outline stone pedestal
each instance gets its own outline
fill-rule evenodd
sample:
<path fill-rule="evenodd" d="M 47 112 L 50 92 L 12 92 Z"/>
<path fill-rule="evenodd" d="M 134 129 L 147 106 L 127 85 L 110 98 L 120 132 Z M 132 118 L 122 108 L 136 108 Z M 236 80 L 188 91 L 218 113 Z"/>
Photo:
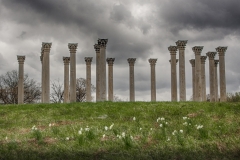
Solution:
<path fill-rule="evenodd" d="M 215 102 L 215 83 L 214 85 L 215 80 L 215 76 L 213 75 L 215 75 L 214 68 L 214 58 L 216 54 L 216 52 L 209 52 L 205 54 L 208 56 L 209 60 L 209 78 L 210 84 L 209 82 L 210 86 L 210 102 Z"/>
<path fill-rule="evenodd" d="M 196 101 L 195 92 L 196 92 L 195 89 L 195 59 L 191 59 L 190 62 L 192 66 L 192 100 L 195 101 Z"/>
<path fill-rule="evenodd" d="M 19 70 L 18 77 L 19 75 L 18 84 L 18 104 L 23 104 L 24 102 L 24 66 L 25 56 L 19 56 L 18 54 L 17 58 L 19 63 Z"/>
<path fill-rule="evenodd" d="M 186 101 L 186 83 L 185 76 L 186 78 L 185 73 L 185 47 L 187 43 L 187 40 L 178 40 L 176 43 L 177 46 L 179 51 L 179 87 L 180 101 Z"/>
<path fill-rule="evenodd" d="M 100 56 L 99 60 L 100 76 L 100 101 L 106 101 L 106 60 L 105 62 L 106 58 L 106 47 L 108 40 L 109 39 L 98 39 L 98 44 L 100 48 Z"/>
<path fill-rule="evenodd" d="M 97 43 L 96 45 L 95 43 L 94 48 L 96 52 L 96 100 L 97 102 L 100 101 L 100 71 L 101 73 L 99 62 L 100 64 L 100 47 Z"/>
<path fill-rule="evenodd" d="M 192 49 L 195 54 L 195 95 L 196 101 L 202 101 L 202 90 L 201 75 L 201 54 L 203 47 L 204 46 L 196 46 L 192 48 Z"/>
<path fill-rule="evenodd" d="M 220 79 L 220 100 L 221 102 L 225 102 L 227 100 L 226 89 L 226 83 L 225 68 L 225 53 L 227 49 L 227 47 L 224 47 L 220 46 L 216 48 L 217 53 L 218 51 L 219 59 L 219 73 L 220 77 L 219 75 Z"/>
<path fill-rule="evenodd" d="M 86 67 L 86 100 L 87 102 L 91 102 L 92 101 L 91 92 L 91 64 L 93 57 L 85 57 Z"/>
<path fill-rule="evenodd" d="M 76 102 L 76 52 L 78 44 L 79 43 L 70 43 L 69 42 L 68 47 L 70 51 L 70 102 Z"/>
<path fill-rule="evenodd" d="M 219 101 L 218 94 L 218 80 L 217 67 L 219 60 L 214 60 L 214 79 L 215 89 L 214 87 L 215 91 L 215 101 L 218 102 Z"/>
<path fill-rule="evenodd" d="M 170 51 L 171 59 L 170 61 L 171 65 L 171 101 L 177 101 L 177 75 L 176 66 L 177 62 L 176 58 L 177 46 L 169 46 L 168 49 Z"/>
<path fill-rule="evenodd" d="M 113 101 L 113 66 L 115 58 L 107 58 L 106 60 L 108 64 L 108 99 L 109 101 Z"/>
<path fill-rule="evenodd" d="M 136 59 L 137 58 L 128 58 L 127 61 L 128 59 L 129 67 L 129 80 L 130 88 L 129 86 L 130 90 L 130 101 L 133 102 L 135 101 L 135 91 L 134 76 L 134 66 Z"/>
<path fill-rule="evenodd" d="M 157 60 L 158 59 L 151 59 L 147 60 L 149 61 L 151 68 L 150 72 L 151 70 L 151 101 L 156 101 L 156 78 L 155 67 Z"/>
<path fill-rule="evenodd" d="M 69 69 L 70 57 L 63 57 L 64 67 L 64 103 L 69 103 Z"/>
<path fill-rule="evenodd" d="M 202 101 L 206 101 L 207 100 L 206 97 L 206 83 L 205 68 L 205 63 L 207 56 L 201 56 L 201 76 L 202 90 Z"/>
<path fill-rule="evenodd" d="M 42 61 L 43 69 L 43 83 L 42 81 L 43 89 L 42 93 L 43 99 L 43 103 L 50 103 L 50 50 L 52 43 L 48 43 L 44 42 L 42 43 L 43 59 L 43 63 Z"/>

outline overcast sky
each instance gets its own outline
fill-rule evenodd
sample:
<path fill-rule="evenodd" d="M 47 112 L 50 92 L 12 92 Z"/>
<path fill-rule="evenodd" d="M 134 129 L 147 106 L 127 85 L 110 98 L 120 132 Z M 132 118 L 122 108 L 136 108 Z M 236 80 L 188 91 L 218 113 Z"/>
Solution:
<path fill-rule="evenodd" d="M 187 98 L 189 100 L 192 93 L 192 82 L 191 67 L 189 60 L 195 57 L 191 47 L 198 46 L 205 46 L 201 54 L 205 56 L 208 51 L 216 51 L 215 48 L 219 46 L 228 46 L 226 54 L 226 72 L 227 92 L 235 92 L 240 90 L 240 74 L 239 70 L 240 50 L 240 0 L 123 0 L 16 0 L 0 0 L 0 75 L 4 74 L 9 71 L 18 69 L 17 55 L 26 55 L 25 72 L 32 78 L 39 82 L 41 81 L 41 70 L 40 53 L 42 42 L 52 42 L 52 47 L 50 53 L 50 64 L 51 81 L 58 79 L 63 82 L 63 56 L 69 56 L 68 43 L 78 43 L 77 55 L 77 77 L 85 78 L 86 74 L 86 65 L 83 57 L 93 57 L 92 68 L 92 84 L 96 86 L 96 53 L 93 46 L 97 41 L 98 38 L 108 38 L 108 42 L 105 56 L 115 58 L 114 69 L 114 94 L 124 100 L 129 100 L 129 69 L 127 58 L 137 58 L 135 65 L 135 93 L 137 101 L 150 101 L 150 66 L 148 60 L 150 58 L 157 58 L 156 71 L 157 101 L 166 101 L 171 99 L 170 72 L 170 54 L 167 46 L 174 45 L 177 40 L 188 40 L 185 55 Z M 209 93 L 209 64 L 207 58 L 206 67 L 206 71 L 207 93 Z"/>

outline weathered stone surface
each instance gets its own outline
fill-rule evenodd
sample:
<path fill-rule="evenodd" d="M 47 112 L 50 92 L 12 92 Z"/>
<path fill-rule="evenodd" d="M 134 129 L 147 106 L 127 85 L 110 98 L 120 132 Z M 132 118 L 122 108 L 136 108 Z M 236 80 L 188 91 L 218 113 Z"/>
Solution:
<path fill-rule="evenodd" d="M 93 57 L 85 57 L 86 67 L 86 100 L 87 102 L 91 102 L 92 99 L 91 94 L 91 64 Z"/>
<path fill-rule="evenodd" d="M 149 61 L 151 68 L 150 72 L 151 70 L 151 101 L 156 101 L 156 78 L 155 67 L 157 60 L 158 59 L 153 59 L 151 58 L 147 61 Z"/>
<path fill-rule="evenodd" d="M 69 95 L 69 69 L 70 57 L 63 57 L 64 67 L 64 103 L 68 103 L 70 102 Z"/>
<path fill-rule="evenodd" d="M 192 100 L 195 101 L 196 101 L 195 92 L 196 94 L 195 87 L 195 59 L 191 59 L 190 62 L 192 66 Z"/>
<path fill-rule="evenodd" d="M 101 73 L 100 66 L 100 45 L 96 44 L 95 43 L 94 48 L 96 52 L 96 101 L 100 101 L 100 71 Z"/>
<path fill-rule="evenodd" d="M 19 64 L 19 71 L 18 75 L 19 73 L 18 77 L 19 75 L 18 82 L 18 104 L 23 104 L 24 102 L 24 66 L 25 56 L 22 56 L 18 55 L 17 57 Z"/>
<path fill-rule="evenodd" d="M 130 91 L 130 101 L 134 102 L 135 100 L 135 91 L 134 76 L 134 66 L 136 59 L 137 58 L 128 58 L 127 61 L 128 59 L 129 67 L 129 83 L 130 87 L 129 85 Z"/>
<path fill-rule="evenodd" d="M 219 101 L 218 94 L 218 79 L 217 68 L 219 61 L 220 60 L 214 60 L 214 77 L 215 91 L 215 101 L 218 102 Z"/>
<path fill-rule="evenodd" d="M 210 102 L 215 102 L 215 86 L 214 81 L 215 77 L 214 74 L 215 76 L 214 67 L 214 60 L 216 53 L 217 52 L 209 52 L 205 54 L 208 56 L 209 62 L 209 78 L 210 84 L 209 82 L 210 86 Z"/>
<path fill-rule="evenodd" d="M 202 101 L 206 101 L 206 82 L 205 67 L 205 63 L 207 56 L 201 56 L 201 76 L 202 90 Z"/>

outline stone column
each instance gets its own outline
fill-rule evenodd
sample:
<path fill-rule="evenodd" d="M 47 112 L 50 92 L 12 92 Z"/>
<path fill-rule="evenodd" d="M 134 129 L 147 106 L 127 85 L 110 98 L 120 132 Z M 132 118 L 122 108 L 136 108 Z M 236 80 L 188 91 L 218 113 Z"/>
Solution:
<path fill-rule="evenodd" d="M 128 59 L 129 67 L 129 78 L 130 92 L 130 101 L 133 102 L 135 101 L 135 91 L 134 76 L 134 66 L 136 59 L 137 58 L 128 58 L 127 61 Z"/>
<path fill-rule="evenodd" d="M 195 95 L 196 101 L 202 101 L 202 90 L 201 75 L 201 54 L 203 47 L 204 46 L 196 46 L 192 48 L 192 49 L 195 54 Z"/>
<path fill-rule="evenodd" d="M 86 67 L 86 100 L 87 102 L 91 102 L 92 101 L 91 92 L 91 64 L 93 57 L 85 57 Z"/>
<path fill-rule="evenodd" d="M 100 100 L 102 101 L 106 101 L 106 60 L 105 62 L 106 58 L 106 47 L 108 40 L 109 39 L 98 39 L 98 44 L 100 47 L 100 58 L 99 62 L 100 68 Z"/>
<path fill-rule="evenodd" d="M 225 68 L 225 53 L 227 49 L 227 47 L 224 47 L 220 46 L 216 48 L 217 53 L 218 51 L 219 59 L 219 68 L 220 84 L 220 100 L 221 102 L 225 102 L 227 100 L 226 91 L 226 83 Z"/>
<path fill-rule="evenodd" d="M 186 78 L 185 73 L 185 47 L 187 43 L 187 40 L 178 40 L 176 43 L 177 46 L 179 51 L 179 87 L 180 101 L 186 101 L 186 83 L 185 76 Z"/>
<path fill-rule="evenodd" d="M 43 97 L 43 103 L 50 103 L 50 50 L 52 43 L 48 43 L 44 42 L 42 43 L 43 57 L 43 61 L 42 66 L 43 64 L 43 89 L 42 93 Z"/>
<path fill-rule="evenodd" d="M 177 75 L 176 66 L 177 62 L 176 58 L 177 46 L 169 46 L 168 49 L 170 51 L 171 59 L 170 61 L 171 65 L 171 101 L 177 101 Z"/>
<path fill-rule="evenodd" d="M 79 43 L 70 43 L 69 42 L 68 47 L 70 51 L 70 102 L 76 102 L 76 52 L 78 44 Z"/>
<path fill-rule="evenodd" d="M 195 95 L 195 59 L 191 59 L 190 62 L 192 66 L 192 100 L 195 101 L 196 100 Z"/>
<path fill-rule="evenodd" d="M 97 43 L 96 45 L 95 43 L 94 48 L 96 52 L 96 101 L 100 101 L 100 71 L 101 73 L 99 62 L 100 64 L 99 60 L 100 62 L 100 47 Z"/>
<path fill-rule="evenodd" d="M 156 101 L 156 80 L 155 67 L 157 60 L 158 59 L 150 59 L 147 61 L 149 61 L 151 68 L 151 101 Z"/>
<path fill-rule="evenodd" d="M 207 56 L 201 56 L 201 75 L 202 89 L 202 101 L 206 101 L 206 83 L 205 68 L 205 63 Z"/>
<path fill-rule="evenodd" d="M 115 59 L 116 58 L 107 58 L 107 60 L 106 60 L 108 64 L 108 99 L 109 101 L 113 101 L 113 66 Z"/>
<path fill-rule="evenodd" d="M 18 84 L 18 104 L 23 104 L 24 102 L 24 66 L 25 56 L 22 56 L 18 55 L 17 57 L 19 64 L 19 70 L 18 77 L 19 75 Z"/>
<path fill-rule="evenodd" d="M 210 84 L 209 82 L 210 86 L 210 102 L 214 102 L 215 100 L 215 93 L 214 78 L 215 77 L 214 74 L 215 74 L 214 71 L 214 58 L 216 54 L 216 52 L 209 52 L 205 54 L 208 56 L 209 60 L 209 78 Z"/>
<path fill-rule="evenodd" d="M 41 96 L 41 102 L 43 103 L 44 100 L 43 99 L 44 95 L 43 97 L 44 89 L 44 83 L 43 85 L 44 77 L 44 73 L 43 75 L 44 71 L 43 60 L 43 50 L 41 47 L 41 54 L 40 59 L 42 67 L 41 81 L 41 93 L 42 91 Z"/>
<path fill-rule="evenodd" d="M 214 60 L 214 81 L 215 87 L 214 85 L 215 89 L 214 87 L 215 91 L 215 101 L 218 102 L 219 101 L 218 94 L 218 80 L 217 67 L 219 60 Z"/>
<path fill-rule="evenodd" d="M 64 67 L 64 103 L 69 103 L 69 69 L 70 57 L 63 57 Z"/>

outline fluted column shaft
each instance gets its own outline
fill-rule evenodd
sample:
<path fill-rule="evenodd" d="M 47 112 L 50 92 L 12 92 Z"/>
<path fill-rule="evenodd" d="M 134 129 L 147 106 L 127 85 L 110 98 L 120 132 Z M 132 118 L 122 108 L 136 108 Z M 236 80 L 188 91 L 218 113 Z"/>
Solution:
<path fill-rule="evenodd" d="M 69 42 L 68 47 L 70 51 L 70 102 L 76 102 L 76 52 L 78 44 L 76 43 L 70 43 Z"/>
<path fill-rule="evenodd" d="M 196 46 L 192 48 L 192 49 L 195 54 L 195 95 L 196 101 L 202 101 L 202 90 L 201 75 L 201 54 L 203 47 L 204 46 Z"/>
<path fill-rule="evenodd" d="M 85 57 L 86 67 L 86 100 L 87 102 L 91 102 L 92 99 L 91 94 L 91 64 L 93 57 Z"/>
<path fill-rule="evenodd" d="M 94 48 L 96 52 L 96 101 L 100 101 L 100 74 L 101 70 L 100 69 L 100 64 L 99 66 L 100 62 L 100 47 L 97 43 L 96 45 L 95 43 Z"/>
<path fill-rule="evenodd" d="M 215 91 L 215 101 L 218 102 L 219 101 L 218 94 L 218 80 L 217 67 L 219 60 L 214 60 L 214 79 L 215 89 L 214 87 Z"/>
<path fill-rule="evenodd" d="M 105 62 L 106 58 L 106 47 L 108 40 L 109 39 L 98 39 L 98 44 L 100 48 L 100 56 L 99 60 L 100 76 L 100 87 L 99 85 L 100 89 L 100 101 L 106 101 L 106 60 Z"/>
<path fill-rule="evenodd" d="M 205 63 L 207 56 L 201 56 L 201 76 L 202 90 L 202 101 L 206 101 L 206 83 L 205 68 Z"/>
<path fill-rule="evenodd" d="M 170 51 L 171 59 L 170 61 L 171 65 L 171 101 L 177 101 L 177 75 L 176 66 L 177 62 L 176 57 L 177 46 L 169 46 L 168 49 Z"/>
<path fill-rule="evenodd" d="M 216 52 L 209 52 L 205 55 L 207 55 L 209 59 L 209 73 L 210 89 L 210 102 L 215 102 L 215 88 L 214 81 L 215 83 L 215 78 L 214 74 L 215 76 L 214 67 L 214 58 L 216 54 Z"/>
<path fill-rule="evenodd" d="M 19 63 L 19 70 L 18 77 L 19 75 L 18 82 L 18 104 L 23 104 L 24 102 L 24 66 L 25 56 L 19 56 L 18 54 L 17 58 Z"/>
<path fill-rule="evenodd" d="M 195 59 L 191 59 L 190 62 L 192 66 L 192 100 L 195 101 L 196 101 L 195 92 Z"/>
<path fill-rule="evenodd" d="M 219 46 L 220 47 L 216 48 L 217 53 L 218 51 L 219 59 L 219 67 L 220 83 L 220 100 L 221 102 L 225 102 L 227 100 L 226 91 L 226 83 L 225 68 L 225 53 L 227 49 L 227 47 L 223 47 Z"/>
<path fill-rule="evenodd" d="M 178 46 L 179 54 L 179 87 L 180 101 L 186 101 L 186 82 L 185 77 L 186 79 L 185 72 L 185 47 L 187 43 L 187 40 L 180 40 L 176 42 L 177 48 Z"/>
<path fill-rule="evenodd" d="M 137 58 L 128 58 L 127 61 L 128 59 L 129 67 L 129 83 L 130 87 L 129 85 L 130 91 L 130 101 L 133 102 L 135 101 L 135 91 L 134 76 L 134 66 L 136 59 Z"/>
<path fill-rule="evenodd" d="M 43 64 L 42 62 L 43 68 L 43 88 L 44 86 L 42 94 L 43 96 L 43 103 L 50 103 L 50 50 L 52 43 L 47 43 L 43 42 L 42 44 L 43 54 Z"/>
<path fill-rule="evenodd" d="M 70 57 L 63 57 L 64 67 L 64 103 L 69 103 L 69 69 Z"/>
<path fill-rule="evenodd" d="M 113 101 L 113 66 L 115 58 L 107 58 L 107 60 L 106 60 L 108 64 L 108 99 L 109 101 Z"/>
<path fill-rule="evenodd" d="M 149 61 L 151 68 L 151 101 L 156 101 L 156 78 L 155 67 L 157 60 L 158 59 L 149 59 Z"/>

